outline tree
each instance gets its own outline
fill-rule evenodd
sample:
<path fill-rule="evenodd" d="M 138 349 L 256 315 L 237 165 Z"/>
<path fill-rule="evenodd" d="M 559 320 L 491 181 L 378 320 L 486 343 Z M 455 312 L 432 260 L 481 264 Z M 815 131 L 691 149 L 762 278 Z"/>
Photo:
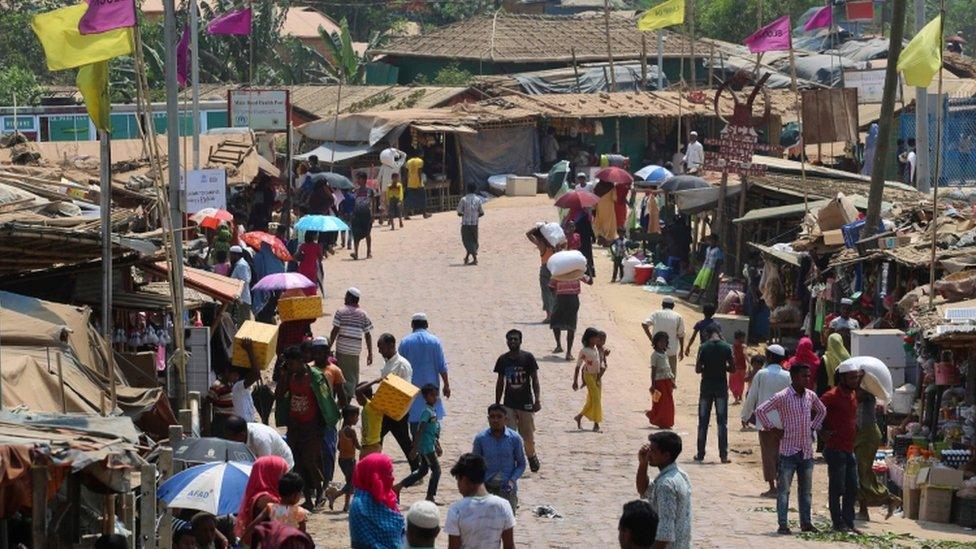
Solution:
<path fill-rule="evenodd" d="M 339 31 L 329 34 L 320 26 L 318 30 L 325 50 L 325 70 L 331 80 L 348 84 L 365 84 L 365 73 L 368 60 L 353 49 L 351 34 L 347 22 L 344 17 L 339 24 Z M 378 46 L 382 39 L 382 35 L 374 31 L 370 39 L 366 50 L 370 50 Z"/>
<path fill-rule="evenodd" d="M 39 99 L 41 90 L 36 77 L 29 69 L 14 65 L 0 68 L 0 104 L 11 105 L 16 101 L 16 105 L 36 105 Z"/>

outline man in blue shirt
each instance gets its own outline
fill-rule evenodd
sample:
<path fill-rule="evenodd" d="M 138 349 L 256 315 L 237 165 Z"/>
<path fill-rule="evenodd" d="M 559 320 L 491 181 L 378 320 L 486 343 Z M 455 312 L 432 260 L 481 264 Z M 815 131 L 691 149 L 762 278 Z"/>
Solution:
<path fill-rule="evenodd" d="M 522 437 L 515 431 L 506 427 L 507 411 L 502 404 L 492 404 L 488 409 L 489 428 L 478 434 L 474 439 L 473 453 L 482 456 L 486 463 L 485 485 L 488 492 L 508 500 L 514 513 L 518 507 L 517 482 L 527 468 Z"/>
<path fill-rule="evenodd" d="M 428 384 L 438 387 L 444 398 L 450 398 L 451 392 L 448 377 L 447 363 L 440 340 L 433 334 L 428 331 L 428 320 L 425 313 L 418 313 L 412 316 L 411 325 L 413 332 L 402 339 L 398 349 L 399 354 L 412 365 L 412 374 L 411 383 L 417 387 L 422 387 Z M 419 425 L 420 417 L 426 405 L 422 398 L 415 398 L 408 415 L 412 437 L 416 435 Z M 438 421 L 444 417 L 443 399 L 438 399 L 435 408 L 437 413 Z M 441 389 L 441 380 L 444 381 Z"/>

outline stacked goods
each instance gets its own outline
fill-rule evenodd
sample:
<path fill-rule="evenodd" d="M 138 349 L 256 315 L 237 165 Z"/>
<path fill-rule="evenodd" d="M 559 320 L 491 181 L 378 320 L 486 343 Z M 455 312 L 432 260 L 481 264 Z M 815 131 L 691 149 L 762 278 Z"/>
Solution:
<path fill-rule="evenodd" d="M 539 227 L 540 232 L 549 244 L 554 247 L 566 242 L 566 236 L 561 226 L 558 223 L 553 222 L 547 223 Z"/>
<path fill-rule="evenodd" d="M 311 296 L 292 297 L 279 299 L 277 307 L 281 321 L 308 320 L 315 320 L 322 316 L 323 312 L 322 296 L 315 295 Z"/>
<path fill-rule="evenodd" d="M 380 383 L 371 401 L 371 406 L 397 422 L 406 415 L 410 408 L 413 400 L 419 392 L 419 388 L 395 375 L 387 375 Z"/>
<path fill-rule="evenodd" d="M 549 259 L 547 263 L 547 267 L 552 275 L 552 278 L 559 281 L 567 281 L 578 280 L 584 276 L 587 268 L 587 261 L 583 254 L 576 250 L 564 251 L 554 253 Z"/>
<path fill-rule="evenodd" d="M 236 366 L 250 368 L 251 364 L 247 353 L 240 343 L 246 339 L 252 341 L 252 351 L 258 367 L 262 369 L 267 368 L 276 355 L 276 350 L 278 334 L 278 326 L 254 321 L 245 321 L 235 336 L 232 352 L 232 364 Z"/>

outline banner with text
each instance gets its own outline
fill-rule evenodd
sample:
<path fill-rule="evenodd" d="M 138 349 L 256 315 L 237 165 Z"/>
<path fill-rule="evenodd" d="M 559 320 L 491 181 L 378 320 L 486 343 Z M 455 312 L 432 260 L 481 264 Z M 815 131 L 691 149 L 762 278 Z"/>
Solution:
<path fill-rule="evenodd" d="M 289 92 L 285 90 L 267 90 L 244 89 L 228 91 L 228 109 L 230 125 L 234 127 L 247 127 L 259 131 L 287 131 L 289 120 Z"/>
<path fill-rule="evenodd" d="M 226 173 L 225 169 L 205 169 L 201 170 L 189 170 L 185 181 L 181 172 L 181 188 L 185 197 L 185 205 L 184 212 L 191 215 L 205 208 L 211 208 L 226 209 L 226 198 L 227 192 Z"/>

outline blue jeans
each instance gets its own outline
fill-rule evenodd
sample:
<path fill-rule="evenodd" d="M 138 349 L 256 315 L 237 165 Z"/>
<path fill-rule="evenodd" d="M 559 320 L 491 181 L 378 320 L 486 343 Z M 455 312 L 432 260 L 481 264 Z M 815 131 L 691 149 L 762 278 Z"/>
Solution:
<path fill-rule="evenodd" d="M 324 430 L 323 439 L 323 470 L 324 482 L 323 486 L 327 487 L 334 477 L 336 461 L 337 437 L 337 432 L 336 428 L 327 426 Z"/>
<path fill-rule="evenodd" d="M 789 456 L 779 455 L 779 468 L 777 506 L 777 515 L 779 527 L 783 528 L 788 526 L 788 515 L 790 491 L 794 475 L 796 472 L 798 487 L 798 504 L 801 527 L 812 525 L 811 514 L 811 494 L 813 467 L 813 459 L 805 459 L 802 452 Z"/>
<path fill-rule="evenodd" d="M 727 392 L 722 394 L 714 393 L 701 393 L 699 399 L 698 410 L 697 457 L 702 458 L 705 454 L 706 442 L 712 407 L 714 403 L 718 428 L 718 442 L 720 458 L 725 460 L 728 455 L 728 433 L 727 426 L 728 404 L 728 397 Z"/>
<path fill-rule="evenodd" d="M 828 487 L 829 508 L 833 527 L 837 529 L 854 527 L 855 503 L 858 491 L 858 471 L 856 458 L 853 452 L 846 452 L 829 448 L 825 448 L 823 452 L 828 468 L 829 489 Z"/>

